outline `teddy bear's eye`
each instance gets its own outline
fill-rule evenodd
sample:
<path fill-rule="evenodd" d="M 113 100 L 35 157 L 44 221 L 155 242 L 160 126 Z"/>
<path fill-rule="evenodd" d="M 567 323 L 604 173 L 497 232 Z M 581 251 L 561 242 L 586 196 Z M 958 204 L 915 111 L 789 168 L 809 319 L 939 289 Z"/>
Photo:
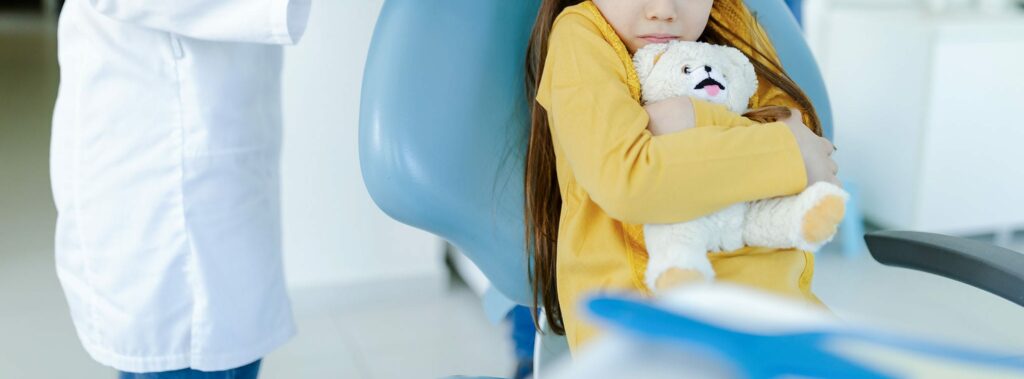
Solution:
<path fill-rule="evenodd" d="M 683 69 L 684 74 L 690 74 L 691 72 L 691 70 L 689 66 L 684 66 Z"/>

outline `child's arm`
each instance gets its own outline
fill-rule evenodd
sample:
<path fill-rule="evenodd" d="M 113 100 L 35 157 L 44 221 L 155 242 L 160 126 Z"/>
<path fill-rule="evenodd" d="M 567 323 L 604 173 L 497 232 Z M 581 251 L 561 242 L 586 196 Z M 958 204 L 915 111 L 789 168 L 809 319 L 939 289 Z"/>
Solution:
<path fill-rule="evenodd" d="M 724 106 L 689 97 L 684 96 L 664 100 L 644 106 L 650 118 L 648 129 L 655 136 L 681 132 L 695 127 L 708 126 L 704 124 L 697 124 L 697 120 L 705 120 L 712 125 L 738 127 L 764 124 L 734 113 Z M 838 169 L 831 157 L 833 146 L 828 140 L 814 135 L 806 125 L 804 114 L 795 108 L 788 108 L 786 118 L 778 120 L 788 126 L 796 139 L 802 155 L 809 185 L 821 181 L 828 182 L 842 187 L 836 176 Z"/>
<path fill-rule="evenodd" d="M 643 105 L 650 119 L 648 129 L 654 136 L 658 136 L 675 133 L 700 126 L 727 126 L 731 127 L 759 125 L 761 124 L 731 111 L 725 106 L 686 96 L 681 96 Z M 703 122 L 700 124 L 696 123 L 699 118 Z"/>
<path fill-rule="evenodd" d="M 552 31 L 544 75 L 538 91 L 537 101 L 548 111 L 552 136 L 557 147 L 561 148 L 579 186 L 610 216 L 628 223 L 673 223 L 697 218 L 734 203 L 797 193 L 807 185 L 801 152 L 793 135 L 784 123 L 771 123 L 756 128 L 711 126 L 696 128 L 655 138 L 647 129 L 649 119 L 646 111 L 631 95 L 626 84 L 627 70 L 614 49 L 604 40 L 596 26 L 581 16 L 569 14 L 559 20 Z M 696 125 L 709 124 L 697 111 Z"/>
<path fill-rule="evenodd" d="M 749 126 L 760 125 L 777 121 L 782 121 L 788 124 L 787 120 L 808 122 L 797 108 L 778 106 L 770 106 L 748 111 L 742 115 L 735 113 L 724 105 L 711 103 L 704 100 L 687 96 L 681 96 L 646 104 L 644 107 L 650 118 L 648 129 L 653 135 L 657 136 L 679 132 L 695 127 L 708 126 Z M 699 125 L 695 124 L 698 118 L 709 123 Z M 794 114 L 801 116 L 793 118 Z"/>
<path fill-rule="evenodd" d="M 690 98 L 685 96 L 666 99 L 644 105 L 644 110 L 648 113 L 649 121 L 647 129 L 652 135 L 657 136 L 675 133 L 690 129 L 696 127 L 696 109 L 699 105 L 694 103 Z"/>

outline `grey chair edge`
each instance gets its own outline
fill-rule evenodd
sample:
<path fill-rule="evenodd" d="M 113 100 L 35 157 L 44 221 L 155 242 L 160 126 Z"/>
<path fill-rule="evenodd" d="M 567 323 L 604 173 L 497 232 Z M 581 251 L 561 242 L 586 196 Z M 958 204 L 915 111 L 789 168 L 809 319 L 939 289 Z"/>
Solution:
<path fill-rule="evenodd" d="M 869 233 L 864 237 L 872 257 L 882 264 L 930 273 L 958 281 L 989 292 L 1024 307 L 1024 254 L 985 242 L 939 234 L 910 231 L 889 230 Z"/>

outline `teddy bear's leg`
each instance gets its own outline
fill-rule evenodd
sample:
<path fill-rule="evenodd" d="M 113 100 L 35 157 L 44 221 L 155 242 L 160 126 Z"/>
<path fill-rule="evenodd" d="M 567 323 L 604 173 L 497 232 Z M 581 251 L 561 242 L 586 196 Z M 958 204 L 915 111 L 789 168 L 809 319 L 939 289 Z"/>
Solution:
<path fill-rule="evenodd" d="M 849 195 L 839 187 L 829 183 L 817 182 L 798 195 L 757 201 L 750 204 L 744 229 L 744 240 L 748 245 L 778 248 L 796 248 L 809 251 L 816 251 L 833 237 L 845 211 L 845 202 Z"/>
<path fill-rule="evenodd" d="M 841 222 L 845 213 L 845 203 L 849 196 L 833 195 L 825 195 L 819 199 L 817 203 L 804 215 L 801 231 L 802 238 L 809 244 L 822 245 L 830 241 L 837 231 L 838 226 Z"/>
<path fill-rule="evenodd" d="M 706 219 L 702 218 L 688 222 L 673 224 L 649 224 L 644 226 L 644 234 L 649 258 L 645 275 L 645 283 L 650 290 L 655 291 L 659 277 L 670 269 L 675 268 L 698 271 L 702 274 L 704 279 L 709 281 L 714 278 L 714 271 L 707 257 Z"/>
<path fill-rule="evenodd" d="M 708 239 L 709 245 L 705 247 L 710 251 L 718 251 L 727 252 L 737 250 L 744 246 L 743 231 L 748 203 L 737 203 L 706 217 L 711 221 L 715 230 L 707 230 Z"/>

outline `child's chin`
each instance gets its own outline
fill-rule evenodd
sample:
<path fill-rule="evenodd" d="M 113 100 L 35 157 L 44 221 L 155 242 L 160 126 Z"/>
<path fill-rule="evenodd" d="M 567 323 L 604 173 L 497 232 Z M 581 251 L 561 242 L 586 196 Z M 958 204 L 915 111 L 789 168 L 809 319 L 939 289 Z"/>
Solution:
<path fill-rule="evenodd" d="M 649 45 L 661 43 L 666 43 L 670 41 L 662 42 L 652 42 L 645 39 L 639 38 L 641 39 L 633 39 L 626 43 L 628 49 L 631 54 L 635 54 L 639 50 Z"/>

